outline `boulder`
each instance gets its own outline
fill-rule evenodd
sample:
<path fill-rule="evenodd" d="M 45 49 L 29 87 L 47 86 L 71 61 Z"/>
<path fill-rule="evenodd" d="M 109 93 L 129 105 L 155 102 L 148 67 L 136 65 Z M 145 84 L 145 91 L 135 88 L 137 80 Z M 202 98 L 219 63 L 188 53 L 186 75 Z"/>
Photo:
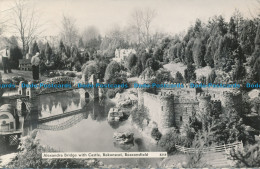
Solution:
<path fill-rule="evenodd" d="M 129 116 L 129 112 L 125 112 L 119 108 L 111 108 L 108 114 L 108 120 L 109 122 L 114 121 L 122 121 L 126 120 Z"/>
<path fill-rule="evenodd" d="M 115 132 L 113 136 L 113 137 L 117 143 L 118 142 L 120 144 L 130 144 L 128 143 L 132 144 L 134 140 L 134 133 L 128 132 Z"/>

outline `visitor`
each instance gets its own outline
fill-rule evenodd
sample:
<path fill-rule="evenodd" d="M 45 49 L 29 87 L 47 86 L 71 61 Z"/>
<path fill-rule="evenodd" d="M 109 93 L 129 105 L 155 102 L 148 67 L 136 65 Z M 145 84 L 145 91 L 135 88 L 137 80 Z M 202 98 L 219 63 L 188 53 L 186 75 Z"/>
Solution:
<path fill-rule="evenodd" d="M 10 50 L 8 44 L 5 49 L 1 51 L 2 61 L 4 72 L 5 73 L 12 73 L 11 68 L 9 63 L 10 57 Z"/>
<path fill-rule="evenodd" d="M 39 65 L 40 63 L 39 52 L 37 52 L 36 55 L 33 56 L 31 60 L 32 68 L 33 79 L 35 80 L 39 80 Z"/>

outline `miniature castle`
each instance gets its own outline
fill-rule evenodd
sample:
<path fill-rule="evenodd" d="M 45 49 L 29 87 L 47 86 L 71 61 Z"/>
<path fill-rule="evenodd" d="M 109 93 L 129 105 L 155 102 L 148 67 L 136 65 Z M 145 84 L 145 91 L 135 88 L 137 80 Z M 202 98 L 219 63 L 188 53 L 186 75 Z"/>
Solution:
<path fill-rule="evenodd" d="M 149 119 L 157 123 L 159 130 L 164 133 L 171 127 L 179 128 L 180 129 L 184 123 L 188 121 L 191 116 L 194 116 L 194 114 L 201 116 L 208 115 L 209 111 L 214 109 L 214 111 L 219 115 L 228 111 L 232 108 L 239 113 L 241 112 L 241 107 L 242 97 L 241 93 L 227 88 L 208 88 L 203 91 L 198 92 L 195 88 L 189 88 L 189 84 L 184 84 L 184 88 L 173 88 L 169 89 L 163 88 L 158 90 L 158 94 L 148 93 L 146 89 L 138 88 L 138 104 L 139 108 L 144 108 L 148 111 Z M 143 82 L 148 83 L 148 79 L 140 79 L 139 83 Z"/>

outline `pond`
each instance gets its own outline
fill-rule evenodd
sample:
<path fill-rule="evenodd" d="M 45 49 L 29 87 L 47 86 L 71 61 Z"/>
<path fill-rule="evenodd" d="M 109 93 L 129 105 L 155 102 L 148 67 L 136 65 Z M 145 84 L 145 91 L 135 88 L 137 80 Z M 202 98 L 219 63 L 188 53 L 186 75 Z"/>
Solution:
<path fill-rule="evenodd" d="M 39 109 L 38 118 L 32 118 L 35 119 L 40 119 L 56 115 L 67 113 L 76 110 L 80 110 L 78 114 L 57 119 L 44 123 L 44 125 L 53 127 L 56 129 L 50 130 L 39 130 L 37 137 L 42 144 L 50 146 L 57 150 L 64 152 L 124 152 L 155 151 L 160 151 L 156 145 L 152 144 L 146 139 L 141 134 L 137 129 L 135 129 L 129 120 L 124 121 L 119 124 L 110 124 L 107 120 L 107 116 L 110 108 L 114 106 L 108 99 L 101 103 L 90 101 L 83 106 L 81 103 L 80 94 L 75 91 L 70 91 L 54 94 L 49 94 L 41 96 L 38 102 Z M 160 161 L 160 159 L 99 159 L 107 165 L 121 165 L 125 166 L 128 165 L 142 167 L 146 167 L 150 165 L 156 168 L 156 163 Z M 120 132 L 129 131 L 134 133 L 134 145 L 125 146 L 117 145 L 114 141 L 113 135 L 115 131 Z M 25 131 L 31 131 L 36 127 L 32 127 L 28 122 L 25 127 Z M 77 121 L 72 122 L 74 118 Z M 54 126 L 59 126 L 59 128 L 55 128 Z"/>

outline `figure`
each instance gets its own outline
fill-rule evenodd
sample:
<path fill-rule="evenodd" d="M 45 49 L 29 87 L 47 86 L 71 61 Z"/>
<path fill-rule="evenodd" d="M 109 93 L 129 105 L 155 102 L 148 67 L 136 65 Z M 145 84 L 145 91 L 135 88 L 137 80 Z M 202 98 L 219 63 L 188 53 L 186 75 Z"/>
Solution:
<path fill-rule="evenodd" d="M 2 61 L 4 72 L 5 73 L 12 73 L 11 68 L 9 63 L 10 57 L 10 50 L 8 44 L 5 49 L 1 51 Z"/>
<path fill-rule="evenodd" d="M 31 60 L 32 68 L 33 79 L 35 80 L 39 80 L 39 65 L 40 63 L 39 52 L 37 52 L 36 55 L 33 56 Z"/>

